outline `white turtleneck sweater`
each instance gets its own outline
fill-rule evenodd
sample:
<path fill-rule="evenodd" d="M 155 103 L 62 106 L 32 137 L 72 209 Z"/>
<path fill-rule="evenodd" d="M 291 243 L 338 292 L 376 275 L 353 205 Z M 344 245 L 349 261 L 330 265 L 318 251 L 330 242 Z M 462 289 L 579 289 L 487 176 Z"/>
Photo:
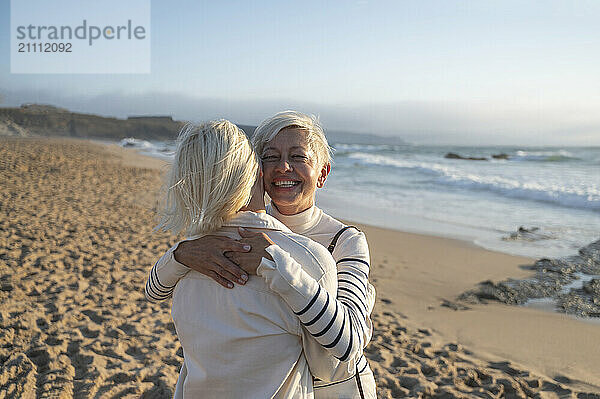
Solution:
<path fill-rule="evenodd" d="M 322 345 L 340 360 L 332 381 L 339 383 L 315 381 L 315 397 L 333 397 L 340 389 L 345 392 L 352 391 L 356 385 L 355 379 L 350 379 L 357 369 L 361 375 L 366 397 L 375 397 L 375 383 L 367 361 L 362 352 L 372 335 L 372 323 L 370 317 L 375 302 L 375 292 L 373 287 L 368 281 L 370 259 L 367 242 L 364 234 L 355 229 L 347 229 L 339 238 L 332 254 L 337 264 L 338 276 L 337 299 L 330 295 L 291 258 L 287 257 L 290 261 L 272 268 L 272 262 L 263 261 L 257 270 L 257 274 L 264 279 L 270 287 L 282 297 L 296 314 L 307 331 Z M 293 232 L 309 238 L 326 247 L 328 246 L 335 235 L 345 225 L 314 206 L 296 215 L 283 215 L 274 207 L 268 207 L 267 212 L 279 220 Z M 149 300 L 156 301 L 168 298 L 172 292 L 172 288 L 167 287 L 175 285 L 174 277 L 189 269 L 176 261 L 172 256 L 161 258 L 152 269 L 146 287 L 146 295 Z"/>

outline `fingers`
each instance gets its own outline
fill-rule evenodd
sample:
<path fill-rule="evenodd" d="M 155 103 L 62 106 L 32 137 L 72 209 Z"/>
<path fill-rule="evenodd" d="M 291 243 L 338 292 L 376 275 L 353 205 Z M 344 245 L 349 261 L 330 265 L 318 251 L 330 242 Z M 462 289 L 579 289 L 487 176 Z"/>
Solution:
<path fill-rule="evenodd" d="M 232 289 L 234 286 L 233 282 L 236 282 L 240 284 L 245 284 L 245 281 L 237 277 L 224 268 L 219 265 L 220 264 L 213 263 L 213 270 L 210 271 L 208 275 L 220 284 L 226 288 Z M 245 275 L 243 271 L 241 272 Z"/>
<path fill-rule="evenodd" d="M 248 230 L 247 230 L 242 227 L 238 227 L 238 232 L 242 238 L 250 238 L 256 236 L 261 234 L 259 233 L 252 232 Z"/>
<path fill-rule="evenodd" d="M 246 243 L 242 243 L 239 241 L 232 239 L 227 239 L 222 241 L 221 251 L 224 252 L 232 251 L 235 252 L 248 252 L 252 249 L 250 245 Z M 243 228 L 237 228 L 240 230 Z"/>
<path fill-rule="evenodd" d="M 246 281 L 243 280 L 239 277 L 238 277 L 219 265 L 220 264 L 214 264 L 214 266 L 216 273 L 231 283 L 245 284 Z M 241 273 L 245 274 L 242 270 Z"/>
<path fill-rule="evenodd" d="M 243 237 L 240 241 L 241 243 L 251 245 L 254 250 L 258 250 L 263 249 L 271 245 L 273 245 L 273 241 L 264 233 L 258 233 L 248 237 Z"/>
<path fill-rule="evenodd" d="M 217 273 L 231 281 L 236 282 L 243 285 L 247 282 L 248 276 L 244 270 L 231 260 L 226 257 L 228 256 L 224 254 L 224 256 L 215 260 L 214 264 L 217 269 Z M 233 252 L 227 252 L 230 253 L 235 253 Z"/>
<path fill-rule="evenodd" d="M 241 268 L 233 262 L 225 257 L 224 252 L 229 251 L 234 251 L 231 253 L 244 253 L 250 251 L 251 245 L 247 243 L 245 244 L 229 238 L 220 236 L 205 236 L 198 239 L 185 241 L 180 244 L 174 253 L 175 260 L 195 270 L 212 278 L 222 286 L 228 288 L 233 288 L 235 283 L 243 285 L 248 281 L 248 274 Z"/>
<path fill-rule="evenodd" d="M 233 287 L 233 283 L 232 283 L 214 271 L 210 271 L 208 274 L 209 278 L 210 277 L 225 288 L 232 289 Z"/>
<path fill-rule="evenodd" d="M 263 232 L 262 234 L 261 232 L 261 234 L 266 241 L 271 245 L 274 245 L 274 243 L 267 234 Z"/>
<path fill-rule="evenodd" d="M 238 264 L 248 275 L 257 275 L 257 269 L 261 262 L 262 256 L 256 253 L 242 253 L 228 252 L 226 255 L 234 262 Z"/>

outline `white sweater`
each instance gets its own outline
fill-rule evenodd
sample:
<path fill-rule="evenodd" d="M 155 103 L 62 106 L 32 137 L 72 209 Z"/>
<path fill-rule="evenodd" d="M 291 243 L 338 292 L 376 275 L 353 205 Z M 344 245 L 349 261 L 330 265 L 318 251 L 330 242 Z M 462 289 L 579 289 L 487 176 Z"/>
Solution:
<path fill-rule="evenodd" d="M 245 286 L 228 291 L 200 273 L 179 268 L 179 273 L 157 273 L 152 278 L 162 275 L 167 280 L 160 280 L 160 284 L 176 285 L 173 294 L 172 315 L 179 339 L 184 351 L 184 364 L 177 384 L 175 397 L 238 398 L 313 398 L 312 374 L 330 380 L 336 360 L 303 329 L 298 319 L 290 308 L 274 291 L 286 292 L 289 297 L 299 297 L 298 293 L 289 287 L 295 286 L 300 272 L 307 273 L 320 284 L 317 289 L 334 294 L 337 287 L 335 263 L 325 248 L 309 239 L 293 233 L 275 219 L 267 215 L 250 212 L 241 212 L 216 233 L 238 239 L 237 226 L 265 232 L 276 244 L 266 249 L 275 261 L 263 259 L 260 268 L 263 275 L 268 276 L 269 287 L 264 279 L 250 279 Z M 304 269 L 288 267 L 284 273 L 275 272 L 277 265 L 292 263 L 291 256 L 302 263 Z M 163 256 L 172 259 L 173 248 Z"/>
<path fill-rule="evenodd" d="M 339 238 L 333 254 L 337 264 L 338 290 L 336 296 L 318 288 L 318 282 L 306 273 L 300 273 L 299 278 L 289 283 L 293 290 L 283 290 L 275 286 L 270 287 L 276 292 L 291 306 L 307 331 L 332 354 L 345 362 L 336 364 L 332 380 L 337 382 L 347 380 L 353 375 L 356 368 L 361 373 L 363 386 L 367 397 L 375 396 L 375 383 L 366 359 L 361 351 L 371 339 L 372 331 L 372 323 L 370 317 L 375 299 L 375 290 L 368 281 L 369 265 L 370 259 L 365 235 L 355 229 L 348 229 Z M 275 207 L 269 207 L 268 211 L 293 231 L 309 238 L 327 247 L 332 239 L 344 224 L 325 214 L 316 206 L 296 215 L 288 216 L 280 214 Z M 153 280 L 162 282 L 168 275 L 169 270 L 190 270 L 172 259 L 167 263 L 162 257 L 154 267 L 146 288 L 146 294 L 150 300 L 159 300 L 169 298 L 171 288 L 163 286 L 159 292 Z M 334 397 L 341 392 L 355 389 L 356 381 L 350 380 L 342 384 L 332 384 L 319 381 L 315 383 L 315 393 L 318 398 Z M 263 273 L 262 266 L 256 271 L 268 283 L 279 275 L 287 275 L 298 267 L 291 261 L 280 266 L 272 273 Z"/>

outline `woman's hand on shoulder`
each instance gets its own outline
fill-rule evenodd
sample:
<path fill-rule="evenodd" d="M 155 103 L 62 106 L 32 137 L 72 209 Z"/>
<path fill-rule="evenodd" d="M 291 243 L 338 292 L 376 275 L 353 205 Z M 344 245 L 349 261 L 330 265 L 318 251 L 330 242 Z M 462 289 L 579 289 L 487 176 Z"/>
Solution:
<path fill-rule="evenodd" d="M 256 271 L 261 262 L 263 257 L 270 260 L 273 260 L 270 254 L 265 249 L 271 245 L 274 245 L 273 241 L 263 232 L 252 232 L 242 228 L 239 228 L 239 233 L 242 238 L 239 242 L 251 246 L 251 251 L 247 252 L 227 252 L 226 256 L 231 260 L 242 268 L 246 272 L 251 275 L 257 275 Z"/>
<path fill-rule="evenodd" d="M 245 284 L 248 279 L 248 274 L 233 261 L 226 256 L 225 253 L 232 254 L 244 253 L 250 251 L 251 247 L 249 243 L 243 243 L 227 237 L 208 235 L 197 239 L 182 241 L 178 246 L 173 253 L 175 260 L 180 263 L 213 279 L 226 288 L 234 288 L 234 283 Z"/>

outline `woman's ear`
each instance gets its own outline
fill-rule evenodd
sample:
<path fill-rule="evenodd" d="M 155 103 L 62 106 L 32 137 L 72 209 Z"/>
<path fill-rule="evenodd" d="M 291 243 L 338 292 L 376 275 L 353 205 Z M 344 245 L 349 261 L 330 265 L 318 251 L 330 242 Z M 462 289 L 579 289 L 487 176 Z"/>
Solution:
<path fill-rule="evenodd" d="M 327 164 L 323 166 L 320 172 L 320 174 L 317 180 L 317 187 L 321 189 L 324 185 L 331 168 L 331 164 L 327 162 Z"/>

